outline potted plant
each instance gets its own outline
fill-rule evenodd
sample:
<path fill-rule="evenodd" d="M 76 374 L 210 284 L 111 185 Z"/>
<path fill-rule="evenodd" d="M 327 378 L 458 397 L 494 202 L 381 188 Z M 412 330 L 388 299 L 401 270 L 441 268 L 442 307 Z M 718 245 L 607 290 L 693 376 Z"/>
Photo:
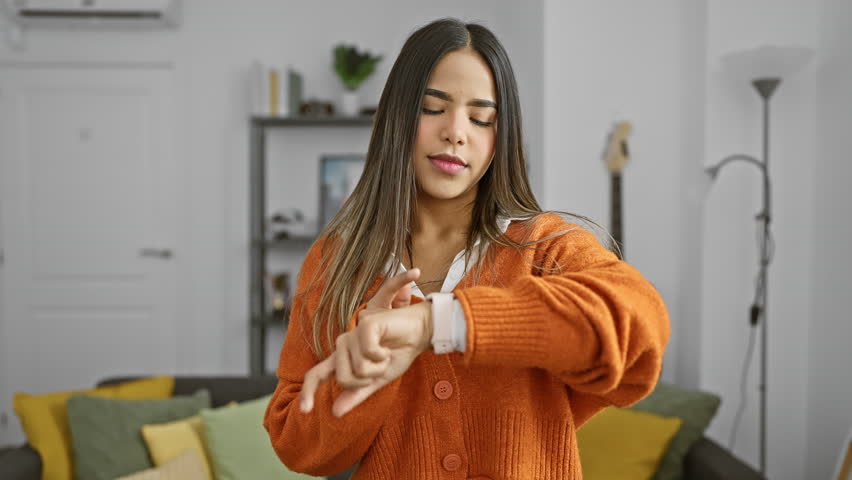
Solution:
<path fill-rule="evenodd" d="M 381 59 L 381 55 L 373 56 L 367 51 L 359 52 L 355 46 L 342 44 L 334 47 L 334 69 L 346 88 L 342 100 L 341 111 L 343 115 L 352 116 L 357 116 L 359 112 L 358 96 L 356 92 L 360 85 L 374 72 L 376 65 Z"/>

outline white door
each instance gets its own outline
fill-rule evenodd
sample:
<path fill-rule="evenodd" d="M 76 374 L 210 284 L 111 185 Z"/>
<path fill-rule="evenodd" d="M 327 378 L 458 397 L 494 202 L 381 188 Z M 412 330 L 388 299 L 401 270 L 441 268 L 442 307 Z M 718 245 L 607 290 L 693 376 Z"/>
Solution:
<path fill-rule="evenodd" d="M 176 372 L 177 263 L 182 252 L 175 251 L 179 202 L 176 189 L 179 171 L 174 153 L 173 69 L 167 65 L 133 68 L 126 65 L 7 64 L 0 66 L 0 244 L 2 250 L 0 306 L 0 445 L 24 440 L 12 408 L 12 395 L 16 390 L 33 393 L 89 387 L 105 376 Z"/>

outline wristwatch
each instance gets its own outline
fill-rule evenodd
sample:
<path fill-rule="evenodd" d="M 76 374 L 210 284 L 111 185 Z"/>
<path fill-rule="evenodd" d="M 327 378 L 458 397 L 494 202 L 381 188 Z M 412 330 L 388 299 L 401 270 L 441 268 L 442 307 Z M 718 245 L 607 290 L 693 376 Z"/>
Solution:
<path fill-rule="evenodd" d="M 432 303 L 432 316 L 433 332 L 431 341 L 434 353 L 439 354 L 449 353 L 454 351 L 454 347 L 452 339 L 453 313 L 453 303 L 456 297 L 451 293 L 441 293 L 438 292 L 427 295 L 426 299 Z"/>

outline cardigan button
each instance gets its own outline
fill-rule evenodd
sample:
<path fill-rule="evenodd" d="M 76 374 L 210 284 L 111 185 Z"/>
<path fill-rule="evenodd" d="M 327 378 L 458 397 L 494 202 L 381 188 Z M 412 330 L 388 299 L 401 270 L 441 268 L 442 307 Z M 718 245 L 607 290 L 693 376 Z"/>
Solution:
<path fill-rule="evenodd" d="M 451 382 L 445 380 L 441 380 L 436 383 L 433 390 L 434 394 L 438 399 L 442 400 L 446 400 L 452 396 L 454 388 Z"/>
<path fill-rule="evenodd" d="M 442 461 L 442 465 L 444 469 L 451 472 L 457 470 L 461 467 L 462 461 L 461 456 L 454 454 L 449 454 L 444 457 Z"/>

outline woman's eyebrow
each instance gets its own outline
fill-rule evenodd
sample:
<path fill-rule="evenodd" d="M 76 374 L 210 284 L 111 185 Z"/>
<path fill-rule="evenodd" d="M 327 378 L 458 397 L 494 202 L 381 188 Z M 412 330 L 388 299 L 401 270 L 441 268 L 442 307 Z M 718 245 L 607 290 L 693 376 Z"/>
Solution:
<path fill-rule="evenodd" d="M 425 95 L 428 95 L 436 97 L 446 101 L 452 102 L 453 100 L 452 96 L 449 94 L 440 90 L 429 88 L 425 89 Z M 482 99 L 473 99 L 466 105 L 477 107 L 488 107 L 492 108 L 497 109 L 497 104 L 493 101 Z"/>

